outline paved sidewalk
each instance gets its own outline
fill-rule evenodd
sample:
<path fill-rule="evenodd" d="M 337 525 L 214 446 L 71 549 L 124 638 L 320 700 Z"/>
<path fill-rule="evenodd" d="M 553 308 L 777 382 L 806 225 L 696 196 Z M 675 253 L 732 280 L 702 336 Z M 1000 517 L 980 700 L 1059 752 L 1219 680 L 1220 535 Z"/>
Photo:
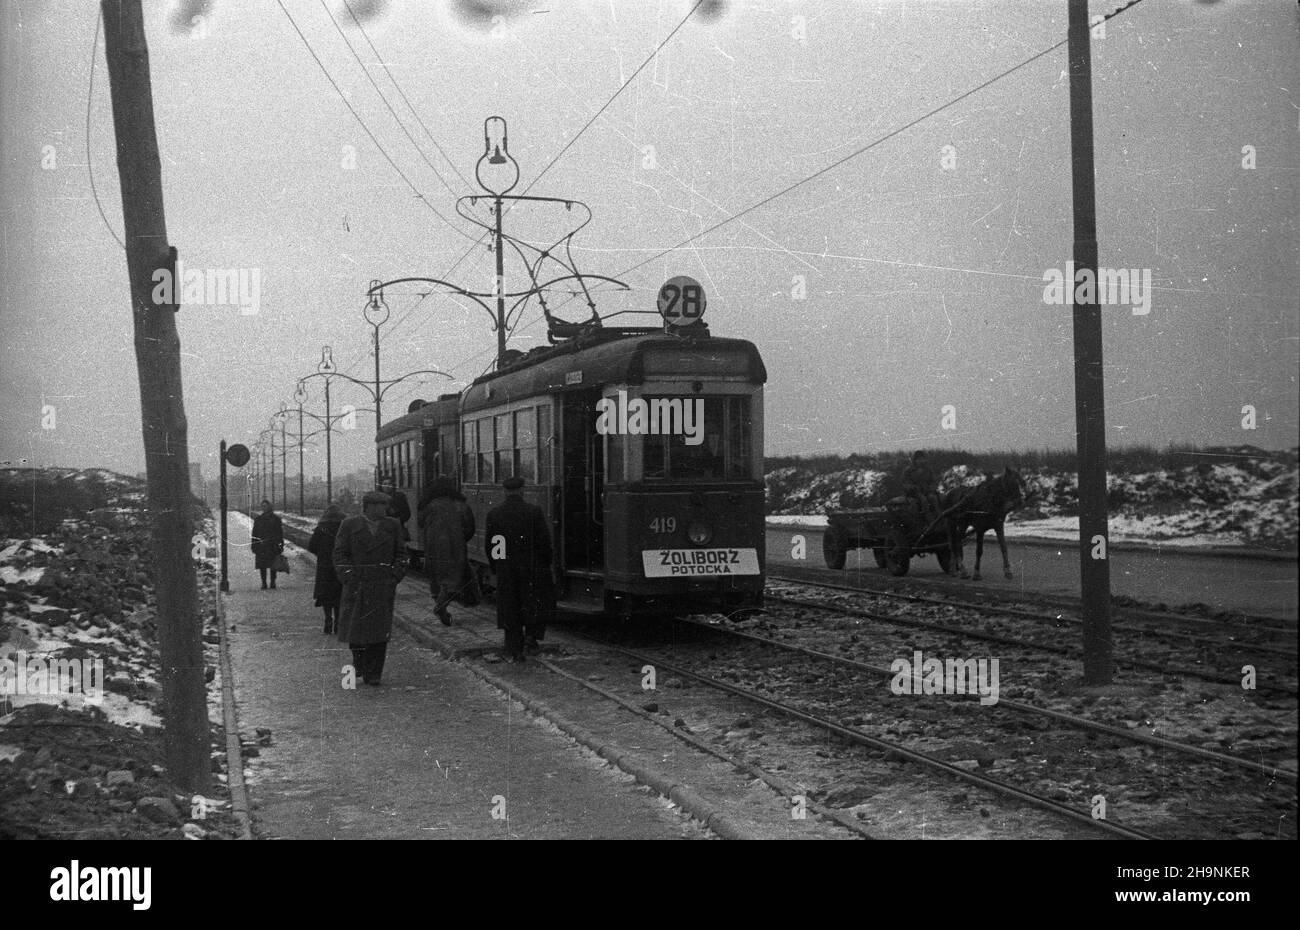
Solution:
<path fill-rule="evenodd" d="M 248 520 L 231 515 L 231 592 L 225 599 L 240 729 L 247 736 L 260 726 L 272 730 L 272 744 L 248 762 L 256 834 L 270 838 L 676 838 L 705 836 L 700 827 L 546 724 L 538 722 L 466 670 L 423 649 L 398 631 L 390 644 L 382 686 L 343 690 L 341 668 L 352 660 L 346 646 L 321 633 L 322 618 L 311 597 L 313 560 L 290 548 L 291 576 L 281 576 L 277 590 L 263 592 L 247 551 Z M 493 809 L 504 809 L 505 819 L 493 819 Z"/>

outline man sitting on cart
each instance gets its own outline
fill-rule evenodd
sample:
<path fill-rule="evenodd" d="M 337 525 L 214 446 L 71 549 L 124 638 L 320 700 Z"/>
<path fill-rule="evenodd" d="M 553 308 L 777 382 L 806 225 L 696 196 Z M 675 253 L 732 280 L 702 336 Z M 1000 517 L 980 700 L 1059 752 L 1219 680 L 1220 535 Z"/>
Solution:
<path fill-rule="evenodd" d="M 924 450 L 917 450 L 912 454 L 910 463 L 903 472 L 904 491 L 907 497 L 916 500 L 922 512 L 932 520 L 937 520 L 941 514 L 938 491 L 938 480 L 930 466 Z"/>

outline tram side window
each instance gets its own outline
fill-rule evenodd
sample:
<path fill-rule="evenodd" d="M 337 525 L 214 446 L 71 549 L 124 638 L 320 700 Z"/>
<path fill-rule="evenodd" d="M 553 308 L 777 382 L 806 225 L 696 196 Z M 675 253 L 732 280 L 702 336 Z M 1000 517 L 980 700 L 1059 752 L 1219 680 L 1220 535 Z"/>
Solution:
<path fill-rule="evenodd" d="M 477 441 L 478 479 L 481 484 L 491 484 L 495 482 L 493 432 L 493 421 L 491 417 L 485 417 L 476 421 Z"/>
<path fill-rule="evenodd" d="M 537 438 L 534 427 L 535 415 L 533 407 L 513 412 L 515 442 L 513 468 L 513 474 L 521 477 L 532 484 L 537 480 L 536 470 Z"/>
<path fill-rule="evenodd" d="M 513 438 L 512 417 L 509 413 L 493 417 L 495 440 L 495 463 L 497 481 L 503 480 L 513 474 Z"/>
<path fill-rule="evenodd" d="M 543 485 L 551 483 L 553 476 L 553 457 L 552 410 L 549 401 L 537 408 L 538 470 L 538 483 Z"/>
<path fill-rule="evenodd" d="M 464 422 L 462 426 L 462 481 L 468 483 L 476 483 L 478 479 L 475 435 L 476 437 L 475 426 L 473 422 Z"/>

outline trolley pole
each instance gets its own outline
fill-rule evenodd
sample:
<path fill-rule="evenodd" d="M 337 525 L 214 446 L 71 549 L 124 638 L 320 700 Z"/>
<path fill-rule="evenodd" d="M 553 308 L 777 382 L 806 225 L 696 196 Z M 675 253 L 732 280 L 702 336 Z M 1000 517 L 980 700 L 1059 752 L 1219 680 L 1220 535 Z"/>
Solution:
<path fill-rule="evenodd" d="M 1090 300 L 1073 302 L 1073 334 L 1079 509 L 1079 544 L 1083 631 L 1083 677 L 1086 685 L 1103 685 L 1112 682 L 1114 670 L 1110 629 L 1110 598 L 1103 348 L 1100 312 L 1094 286 Z M 1073 204 L 1073 257 L 1076 276 L 1086 269 L 1096 281 L 1098 258 L 1096 227 L 1094 147 L 1088 0 L 1068 0 L 1068 42 Z M 1074 289 L 1075 280 L 1066 284 Z"/>
<path fill-rule="evenodd" d="M 227 518 L 228 504 L 227 479 L 227 445 L 224 439 L 220 441 L 219 453 L 220 465 L 220 572 L 219 591 L 228 593 L 230 589 L 228 577 L 228 551 L 227 536 L 228 522 Z"/>

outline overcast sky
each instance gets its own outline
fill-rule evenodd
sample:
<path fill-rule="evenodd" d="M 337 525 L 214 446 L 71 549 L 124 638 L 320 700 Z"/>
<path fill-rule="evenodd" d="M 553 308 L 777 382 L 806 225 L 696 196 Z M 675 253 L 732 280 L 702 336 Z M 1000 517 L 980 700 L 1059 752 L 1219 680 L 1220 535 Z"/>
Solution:
<path fill-rule="evenodd" d="M 1043 303 L 1044 271 L 1065 268 L 1071 241 L 1068 98 L 1064 45 L 946 108 L 944 104 L 1065 39 L 1066 0 L 1022 2 L 714 2 L 710 0 L 553 165 L 531 193 L 583 199 L 595 213 L 573 253 L 586 272 L 625 277 L 632 290 L 600 298 L 601 311 L 653 310 L 656 289 L 669 275 L 692 274 L 707 288 L 712 333 L 753 339 L 768 364 L 766 451 L 776 454 L 952 447 L 1001 450 L 1073 447 L 1071 309 Z M 283 0 L 289 14 L 408 185 L 349 111 L 276 1 L 145 2 L 169 236 L 187 267 L 244 269 L 260 276 L 260 308 L 185 305 L 179 315 L 192 459 L 213 475 L 219 438 L 250 443 L 329 343 L 342 370 L 364 378 L 373 371 L 362 296 L 370 279 L 444 276 L 473 243 L 453 207 L 482 152 L 483 118 L 504 115 L 525 186 L 561 151 L 689 12 L 691 1 L 353 0 L 364 34 L 337 0 Z M 1295 2 L 1142 2 L 1111 20 L 1093 43 L 1100 264 L 1151 272 L 1150 313 L 1111 306 L 1104 313 L 1109 444 L 1248 443 L 1277 449 L 1298 443 L 1300 23 Z M 3 244 L 0 460 L 144 469 L 121 215 L 102 36 L 90 71 L 98 5 L 80 0 L 0 0 Z M 495 339 L 483 315 L 409 284 L 389 289 L 384 375 L 431 367 L 470 381 L 491 362 Z M 942 106 L 933 116 L 682 248 L 634 266 Z M 367 465 L 373 454 L 373 420 L 359 413 L 357 430 L 335 440 L 336 473 Z M 494 257 L 480 244 L 449 276 L 487 290 Z M 458 386 L 442 380 L 393 389 L 385 413 Z M 517 211 L 518 230 L 567 230 L 577 214 Z M 545 341 L 535 304 L 511 338 L 518 349 Z M 410 143 L 328 15 L 333 15 L 421 150 Z M 335 402 L 370 406 L 362 391 L 336 382 Z M 1245 404 L 1257 408 L 1257 430 L 1241 429 Z M 956 408 L 956 430 L 941 429 L 944 405 Z M 421 127 L 389 78 L 391 73 L 429 131 Z M 107 227 L 90 192 L 89 159 Z M 508 263 L 507 287 L 524 280 Z"/>

